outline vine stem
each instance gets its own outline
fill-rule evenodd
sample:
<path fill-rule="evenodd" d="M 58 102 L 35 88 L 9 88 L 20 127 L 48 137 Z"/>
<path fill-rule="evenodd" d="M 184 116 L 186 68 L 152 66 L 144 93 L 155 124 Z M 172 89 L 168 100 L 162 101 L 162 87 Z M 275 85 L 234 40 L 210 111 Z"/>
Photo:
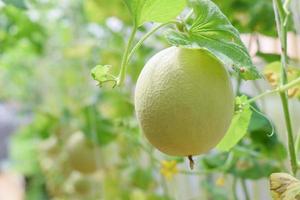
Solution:
<path fill-rule="evenodd" d="M 234 176 L 233 178 L 232 187 L 232 195 L 234 199 L 234 200 L 238 200 L 237 191 L 236 192 L 237 188 L 237 177 Z"/>
<path fill-rule="evenodd" d="M 241 183 L 245 197 L 245 200 L 250 200 L 250 197 L 248 189 L 246 183 L 245 179 L 241 179 Z"/>
<path fill-rule="evenodd" d="M 295 152 L 299 152 L 300 146 L 300 128 L 297 134 L 295 148 Z M 297 159 L 298 168 L 300 168 L 300 161 L 298 160 Z"/>
<path fill-rule="evenodd" d="M 118 86 L 122 85 L 124 81 L 126 76 L 127 66 L 127 62 L 128 58 L 129 50 L 132 45 L 135 36 L 137 31 L 137 26 L 134 26 L 131 33 L 126 47 L 125 50 L 121 63 L 121 67 L 120 72 L 117 79 L 117 86 Z"/>
<path fill-rule="evenodd" d="M 178 173 L 185 175 L 190 175 L 195 176 L 193 175 L 201 176 L 205 174 L 214 173 L 211 171 L 206 170 L 200 171 L 192 171 L 182 170 L 178 170 Z"/>
<path fill-rule="evenodd" d="M 284 92 L 289 89 L 299 84 L 300 84 L 300 77 L 284 85 L 278 87 L 272 90 L 268 90 L 265 92 L 254 97 L 250 99 L 246 102 L 248 104 L 253 102 L 268 95 L 271 95 L 272 94 Z"/>
<path fill-rule="evenodd" d="M 138 27 L 134 26 L 127 45 L 122 59 L 120 72 L 117 79 L 117 86 L 121 86 L 122 85 L 124 81 L 126 76 L 127 66 L 130 60 L 139 47 L 143 44 L 143 42 L 158 30 L 163 27 L 167 26 L 167 25 L 179 23 L 180 22 L 173 20 L 175 21 L 171 21 L 164 23 L 160 24 L 156 26 L 151 30 L 144 35 L 134 46 L 130 52 L 130 49 L 133 44 L 134 38 L 136 34 L 137 30 L 137 28 Z"/>
<path fill-rule="evenodd" d="M 188 156 L 190 169 L 193 170 L 194 168 L 195 163 L 194 162 L 192 155 L 190 155 Z"/>
<path fill-rule="evenodd" d="M 277 30 L 281 43 L 281 81 L 280 85 L 283 86 L 288 83 L 287 82 L 287 74 L 286 72 L 288 55 L 287 57 L 287 25 L 286 21 L 289 14 L 285 9 L 283 5 L 281 0 L 273 0 L 273 4 L 274 8 L 276 24 L 277 26 Z M 283 109 L 285 120 L 287 132 L 288 140 L 288 146 L 290 161 L 291 168 L 293 175 L 296 175 L 298 166 L 297 165 L 297 160 L 295 150 L 295 145 L 294 141 L 293 134 L 291 119 L 289 110 L 288 99 L 286 90 L 279 92 Z"/>
<path fill-rule="evenodd" d="M 161 28 L 168 25 L 173 24 L 180 23 L 176 21 L 170 21 L 162 24 L 160 24 L 156 26 L 142 37 L 136 44 L 132 49 L 129 55 L 128 54 L 127 63 L 128 63 L 136 51 L 143 43 L 146 39 L 147 39 L 154 33 Z"/>
<path fill-rule="evenodd" d="M 300 128 L 297 134 L 295 148 L 295 150 L 297 153 L 300 149 Z M 299 161 L 297 162 L 299 163 Z M 299 166 L 299 164 L 297 165 Z"/>

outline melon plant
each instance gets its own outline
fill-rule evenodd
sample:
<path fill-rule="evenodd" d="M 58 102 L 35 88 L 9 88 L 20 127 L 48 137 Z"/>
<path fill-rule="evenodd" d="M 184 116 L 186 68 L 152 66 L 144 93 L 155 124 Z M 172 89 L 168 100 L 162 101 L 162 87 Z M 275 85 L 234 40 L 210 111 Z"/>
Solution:
<path fill-rule="evenodd" d="M 275 125 L 261 112 L 263 106 L 255 104 L 257 100 L 271 94 L 279 94 L 285 121 L 287 137 L 287 147 L 290 163 L 290 171 L 295 177 L 299 168 L 299 160 L 297 156 L 300 144 L 300 136 L 295 137 L 290 111 L 288 96 L 298 97 L 297 88 L 300 83 L 299 74 L 293 73 L 293 79 L 289 79 L 291 72 L 287 67 L 290 61 L 287 50 L 287 33 L 292 25 L 290 5 L 292 1 L 286 0 L 276 0 L 253 7 L 256 13 L 265 13 L 264 9 L 274 9 L 276 25 L 281 47 L 281 55 L 270 55 L 260 52 L 260 44 L 255 54 L 268 62 L 272 59 L 280 60 L 277 75 L 272 69 L 270 74 L 277 76 L 275 88 L 262 92 L 257 83 L 253 83 L 260 94 L 254 97 L 250 97 L 243 93 L 242 88 L 243 81 L 261 79 L 262 75 L 253 63 L 247 48 L 242 41 L 239 32 L 230 22 L 233 18 L 241 18 L 247 24 L 255 24 L 255 32 L 274 32 L 276 28 L 256 28 L 260 25 L 253 20 L 248 21 L 243 17 L 232 14 L 229 20 L 212 0 L 199 0 L 153 1 L 138 1 L 124 0 L 129 10 L 132 18 L 132 29 L 122 59 L 118 76 L 109 73 L 111 65 L 99 65 L 91 70 L 93 78 L 98 81 L 100 86 L 107 82 L 113 82 L 114 86 L 123 86 L 126 81 L 135 80 L 132 75 L 127 79 L 127 68 L 131 59 L 144 42 L 159 29 L 169 27 L 165 34 L 166 39 L 171 47 L 160 50 L 145 64 L 137 63 L 143 67 L 135 86 L 134 100 L 136 117 L 142 132 L 151 144 L 166 155 L 189 157 L 191 170 L 194 165 L 192 156 L 206 153 L 216 147 L 217 151 L 213 152 L 217 155 L 212 163 L 198 167 L 201 171 L 206 166 L 211 173 L 213 167 L 216 172 L 231 173 L 235 176 L 233 188 L 236 188 L 236 177 L 242 178 L 241 183 L 245 191 L 245 199 L 250 199 L 244 179 L 269 176 L 278 166 L 270 162 L 265 165 L 258 158 L 262 159 L 261 154 L 268 152 L 266 159 L 271 160 L 270 155 L 274 153 L 267 144 L 276 133 Z M 158 23 L 149 30 L 135 42 L 136 36 L 140 34 L 140 27 L 149 22 Z M 277 161 L 282 162 L 285 152 L 275 152 Z M 234 94 L 230 79 L 236 80 L 237 86 Z M 263 169 L 261 173 L 253 172 L 257 169 L 256 165 Z M 250 37 L 248 47 L 252 44 L 254 34 Z M 187 5 L 189 12 L 180 13 Z M 244 165 L 244 160 L 250 160 L 251 165 Z M 257 115 L 264 119 L 265 123 L 257 119 Z M 149 151 L 142 144 L 138 143 L 144 150 Z M 274 76 L 266 77 L 273 82 Z M 267 134 L 268 138 L 263 140 L 263 134 Z M 150 150 L 151 159 L 156 161 Z M 232 9 L 232 5 L 227 3 L 228 8 Z M 177 169 L 172 171 L 170 167 L 173 174 L 177 174 Z M 241 140 L 248 134 L 249 138 Z M 250 6 L 259 2 L 252 2 Z M 261 151 L 262 146 L 266 152 Z"/>

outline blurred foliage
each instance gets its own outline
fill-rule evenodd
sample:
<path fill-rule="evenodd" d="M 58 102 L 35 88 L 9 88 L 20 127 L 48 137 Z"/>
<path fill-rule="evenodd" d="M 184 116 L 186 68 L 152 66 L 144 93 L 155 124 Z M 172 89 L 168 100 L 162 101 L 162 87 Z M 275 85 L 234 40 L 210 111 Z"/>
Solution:
<path fill-rule="evenodd" d="M 275 17 L 273 9 L 272 1 L 268 0 L 229 0 L 225 1 L 221 0 L 213 0 L 220 8 L 230 20 L 233 24 L 240 32 L 245 33 L 259 33 L 270 36 L 277 36 L 276 30 L 276 26 L 274 26 L 275 22 Z M 290 30 L 293 30 L 291 19 L 290 22 Z"/>
<path fill-rule="evenodd" d="M 26 195 L 28 200 L 45 199 L 63 199 L 150 200 L 170 200 L 175 198 L 173 192 L 168 191 L 168 183 L 178 181 L 187 165 L 182 158 L 165 156 L 152 148 L 141 135 L 134 113 L 132 94 L 136 80 L 146 60 L 156 51 L 167 45 L 161 33 L 151 37 L 136 53 L 129 65 L 125 87 L 112 89 L 108 87 L 99 88 L 90 76 L 90 69 L 100 63 L 112 65 L 111 72 L 117 74 L 124 48 L 130 29 L 131 18 L 122 0 L 43 0 L 11 1 L 5 0 L 0 6 L 0 102 L 12 102 L 18 105 L 20 118 L 25 118 L 26 123 L 20 126 L 11 140 L 10 149 L 11 167 L 23 174 L 26 178 Z M 245 179 L 258 179 L 266 177 L 271 173 L 283 168 L 282 163 L 286 158 L 286 153 L 283 145 L 278 139 L 276 130 L 271 136 L 273 124 L 260 112 L 253 111 L 246 137 L 229 153 L 222 153 L 215 151 L 200 157 L 195 170 L 195 175 L 205 179 L 199 183 L 205 194 L 210 193 L 212 199 L 228 199 L 227 188 L 216 187 L 214 181 L 216 177 L 212 173 L 219 173 Z M 215 0 L 239 31 L 249 33 L 255 32 L 275 36 L 275 30 L 271 0 L 231 0 L 227 1 Z M 97 162 L 97 169 L 91 173 L 84 173 L 72 167 L 69 162 L 70 156 L 66 148 L 69 140 L 78 131 L 84 134 L 84 141 L 97 151 L 97 155 L 91 155 Z M 172 166 L 164 170 L 165 174 L 171 173 L 172 179 L 165 181 L 167 175 L 161 174 L 162 160 L 168 161 Z M 139 29 L 136 37 L 140 38 L 149 28 L 148 24 Z M 264 55 L 267 61 L 279 60 L 277 55 Z M 197 170 L 207 172 L 199 174 Z M 252 105 L 258 111 L 258 106 Z"/>
<path fill-rule="evenodd" d="M 276 61 L 270 63 L 264 67 L 264 74 L 267 80 L 273 88 L 274 87 L 278 87 L 280 79 L 280 71 L 281 63 L 280 61 Z M 288 66 L 287 71 L 287 76 L 288 82 L 290 82 L 300 77 L 300 70 L 298 67 L 292 66 Z M 299 98 L 300 100 L 300 84 L 297 85 L 287 90 L 288 97 L 293 98 Z"/>
<path fill-rule="evenodd" d="M 40 53 L 43 49 L 44 42 L 47 35 L 41 24 L 35 22 L 27 16 L 24 12 L 20 12 L 20 10 L 13 6 L 5 6 L 0 9 L 0 42 L 1 44 L 0 49 L 0 53 L 10 48 L 17 46 L 22 42 L 25 46 L 27 42 L 28 43 L 32 43 L 31 48 Z"/>
<path fill-rule="evenodd" d="M 105 22 L 107 18 L 112 17 L 117 17 L 126 23 L 132 22 L 129 16 L 129 12 L 126 9 L 124 2 L 119 0 L 87 0 L 85 1 L 84 2 L 84 10 L 88 20 L 92 22 L 101 23 Z"/>

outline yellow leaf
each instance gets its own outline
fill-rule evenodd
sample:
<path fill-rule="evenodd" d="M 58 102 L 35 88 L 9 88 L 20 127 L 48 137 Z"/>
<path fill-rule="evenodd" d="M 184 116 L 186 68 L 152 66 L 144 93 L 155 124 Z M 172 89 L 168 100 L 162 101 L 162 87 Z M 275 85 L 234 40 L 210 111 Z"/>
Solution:
<path fill-rule="evenodd" d="M 266 79 L 270 84 L 273 87 L 278 87 L 278 86 L 280 82 L 280 77 L 281 63 L 277 61 L 269 64 L 264 68 L 264 75 Z M 292 81 L 300 77 L 300 69 L 296 67 L 292 66 L 288 66 L 287 71 L 288 82 Z M 300 97 L 300 84 L 292 88 L 288 89 L 287 93 L 290 98 L 296 97 Z"/>

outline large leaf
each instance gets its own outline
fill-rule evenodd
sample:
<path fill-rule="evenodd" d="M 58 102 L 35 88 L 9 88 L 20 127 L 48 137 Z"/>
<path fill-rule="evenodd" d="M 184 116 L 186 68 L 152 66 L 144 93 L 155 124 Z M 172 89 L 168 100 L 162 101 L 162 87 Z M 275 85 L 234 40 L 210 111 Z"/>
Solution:
<path fill-rule="evenodd" d="M 249 104 L 244 105 L 245 101 L 246 102 L 247 98 L 246 96 L 236 97 L 236 104 L 238 108 L 242 106 L 242 108 L 241 108 L 236 111 L 230 126 L 227 132 L 216 148 L 220 150 L 221 151 L 228 151 L 238 143 L 239 141 L 247 132 L 252 113 L 251 109 Z"/>
<path fill-rule="evenodd" d="M 124 0 L 133 18 L 134 22 L 136 26 L 140 26 L 144 24 L 146 22 L 162 22 L 160 23 L 166 22 L 176 17 L 183 9 L 186 5 L 186 0 Z"/>
<path fill-rule="evenodd" d="M 225 0 L 227 1 L 221 0 L 213 0 L 220 8 L 230 20 L 237 29 L 241 32 L 246 33 L 250 33 L 257 32 L 261 34 L 276 37 L 276 26 L 270 26 L 270 24 L 275 24 L 275 18 L 273 8 L 272 1 L 268 0 Z"/>
<path fill-rule="evenodd" d="M 226 17 L 214 3 L 209 0 L 192 0 L 191 3 L 194 13 L 194 17 L 189 22 L 189 19 L 183 32 L 172 30 L 167 33 L 167 39 L 172 45 L 185 47 L 186 48 L 203 48 L 208 50 L 227 66 L 232 67 L 236 71 L 241 74 L 241 77 L 246 80 L 250 80 L 260 78 L 260 75 L 253 64 L 247 50 L 239 37 L 239 32 L 234 28 Z"/>

